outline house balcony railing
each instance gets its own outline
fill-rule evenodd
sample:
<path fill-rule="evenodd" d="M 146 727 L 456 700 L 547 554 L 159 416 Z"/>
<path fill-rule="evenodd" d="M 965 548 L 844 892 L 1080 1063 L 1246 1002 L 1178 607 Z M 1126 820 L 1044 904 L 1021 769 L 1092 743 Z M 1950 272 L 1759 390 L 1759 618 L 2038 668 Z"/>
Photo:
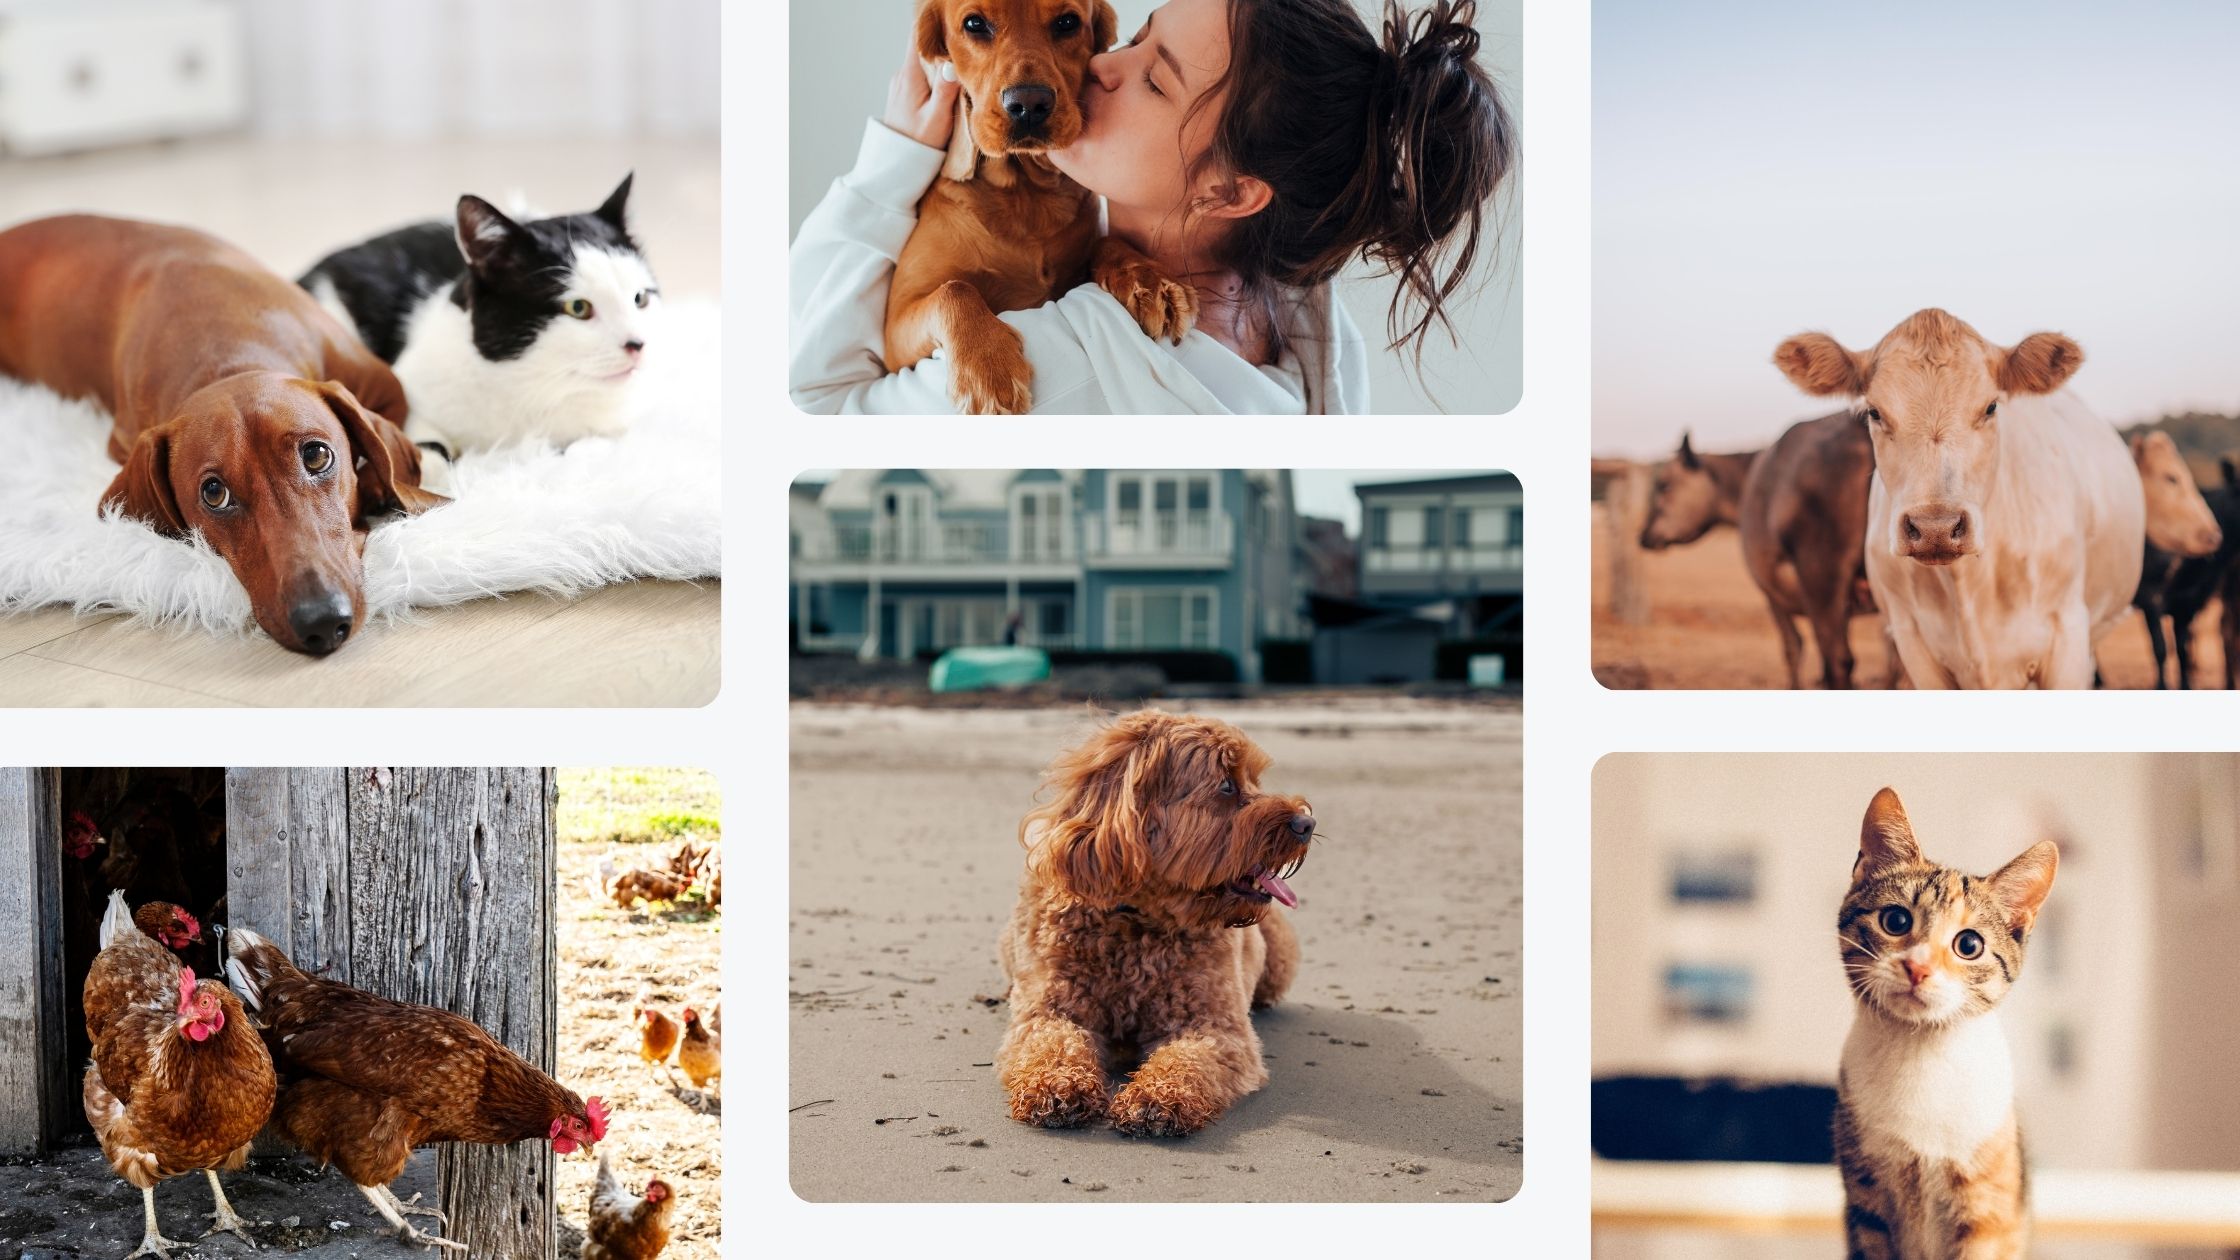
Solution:
<path fill-rule="evenodd" d="M 1482 545 L 1429 547 L 1420 545 L 1398 546 L 1367 545 L 1362 552 L 1364 571 L 1374 574 L 1497 573 L 1522 573 L 1524 548 L 1518 542 Z"/>
<path fill-rule="evenodd" d="M 1076 558 L 1066 540 L 1022 540 L 1017 548 L 997 528 L 975 523 L 951 523 L 920 531 L 901 530 L 878 526 L 839 526 L 827 537 L 804 537 L 799 558 L 813 563 L 870 566 L 971 566 L 1021 564 L 1034 565 L 1071 564 Z"/>
<path fill-rule="evenodd" d="M 1132 519 L 1094 515 L 1085 520 L 1084 556 L 1089 563 L 1151 567 L 1228 567 L 1235 547 L 1235 522 L 1229 516 L 1144 513 Z"/>

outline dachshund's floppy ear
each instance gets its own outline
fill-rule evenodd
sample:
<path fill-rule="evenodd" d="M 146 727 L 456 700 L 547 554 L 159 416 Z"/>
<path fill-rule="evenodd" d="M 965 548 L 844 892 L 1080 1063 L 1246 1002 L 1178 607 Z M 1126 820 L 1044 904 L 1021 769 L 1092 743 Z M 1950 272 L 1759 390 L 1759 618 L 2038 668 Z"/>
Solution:
<path fill-rule="evenodd" d="M 99 504 L 104 510 L 113 503 L 121 507 L 123 514 L 145 522 L 161 533 L 173 537 L 188 531 L 169 478 L 170 443 L 174 426 L 166 424 L 142 432 L 128 453 L 124 465 L 102 496 Z"/>
<path fill-rule="evenodd" d="M 338 382 L 330 381 L 316 383 L 315 387 L 348 434 L 357 469 L 358 498 L 354 515 L 357 521 L 392 510 L 415 514 L 449 501 L 443 496 L 420 487 L 420 452 L 395 423 L 362 407 L 352 393 Z"/>

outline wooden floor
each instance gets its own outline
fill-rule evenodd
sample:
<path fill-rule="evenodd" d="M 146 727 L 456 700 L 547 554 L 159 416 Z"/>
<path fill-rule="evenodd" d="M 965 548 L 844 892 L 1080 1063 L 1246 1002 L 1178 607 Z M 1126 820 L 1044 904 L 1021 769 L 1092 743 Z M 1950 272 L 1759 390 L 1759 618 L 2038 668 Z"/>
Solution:
<path fill-rule="evenodd" d="M 332 657 L 317 659 L 283 650 L 259 632 L 230 636 L 146 627 L 117 616 L 76 617 L 64 609 L 0 616 L 0 706 L 192 707 L 197 706 L 463 706 L 467 707 L 698 706 L 713 700 L 720 683 L 720 584 L 645 581 L 608 587 L 574 599 L 524 595 L 422 611 L 411 620 L 374 624 Z"/>

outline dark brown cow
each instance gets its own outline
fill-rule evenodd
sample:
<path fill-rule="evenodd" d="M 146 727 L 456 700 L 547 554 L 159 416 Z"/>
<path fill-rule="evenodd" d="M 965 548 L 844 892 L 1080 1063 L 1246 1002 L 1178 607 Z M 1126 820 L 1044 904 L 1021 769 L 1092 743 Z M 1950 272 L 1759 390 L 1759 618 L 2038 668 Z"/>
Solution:
<path fill-rule="evenodd" d="M 1875 463 L 1864 420 L 1849 410 L 1794 424 L 1749 468 L 1738 512 L 1746 567 L 1765 597 L 1780 636 L 1791 688 L 1799 688 L 1802 638 L 1794 622 L 1800 617 L 1809 622 L 1822 661 L 1823 685 L 1831 690 L 1852 688 L 1854 660 L 1848 635 L 1850 617 L 1876 611 L 1864 577 L 1864 540 L 1868 518 L 1867 501 Z M 1890 683 L 1895 684 L 1898 666 L 1892 653 Z"/>
<path fill-rule="evenodd" d="M 1654 550 L 1692 543 L 1716 526 L 1737 524 L 1743 482 L 1758 451 L 1727 454 L 1699 454 L 1693 451 L 1689 434 L 1684 434 L 1675 457 L 1657 468 L 1651 501 L 1639 540 L 1643 549 Z"/>

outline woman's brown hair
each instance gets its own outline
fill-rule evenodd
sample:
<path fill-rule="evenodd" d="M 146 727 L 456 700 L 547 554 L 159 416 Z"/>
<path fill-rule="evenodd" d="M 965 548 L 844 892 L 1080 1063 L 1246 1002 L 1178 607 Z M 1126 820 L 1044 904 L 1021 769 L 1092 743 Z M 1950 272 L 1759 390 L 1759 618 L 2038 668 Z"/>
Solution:
<path fill-rule="evenodd" d="M 1266 208 L 1227 224 L 1211 258 L 1244 278 L 1243 300 L 1259 309 L 1271 334 L 1276 286 L 1308 287 L 1328 282 L 1356 256 L 1399 279 L 1387 319 L 1391 349 L 1412 341 L 1418 362 L 1431 324 L 1448 323 L 1445 305 L 1477 260 L 1490 201 L 1514 165 L 1516 143 L 1511 119 L 1490 76 L 1477 61 L 1476 0 L 1437 0 L 1410 15 L 1397 0 L 1386 0 L 1381 41 L 1374 37 L 1349 0 L 1230 0 L 1230 63 L 1221 81 L 1199 98 L 1198 109 L 1227 92 L 1210 146 L 1193 164 L 1193 177 L 1208 168 L 1263 181 L 1273 194 Z"/>

